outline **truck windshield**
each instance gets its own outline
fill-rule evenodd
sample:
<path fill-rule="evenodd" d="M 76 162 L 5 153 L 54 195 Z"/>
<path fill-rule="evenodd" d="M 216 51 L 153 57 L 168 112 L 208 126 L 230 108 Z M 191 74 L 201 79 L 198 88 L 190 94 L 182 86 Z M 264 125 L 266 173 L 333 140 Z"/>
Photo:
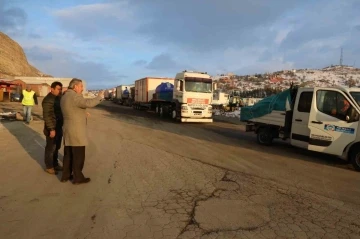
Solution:
<path fill-rule="evenodd" d="M 350 94 L 354 99 L 357 103 L 359 107 L 360 105 L 360 92 L 350 92 Z"/>
<path fill-rule="evenodd" d="M 211 93 L 212 91 L 212 79 L 205 78 L 189 77 L 185 77 L 185 91 L 190 92 L 196 92 Z"/>

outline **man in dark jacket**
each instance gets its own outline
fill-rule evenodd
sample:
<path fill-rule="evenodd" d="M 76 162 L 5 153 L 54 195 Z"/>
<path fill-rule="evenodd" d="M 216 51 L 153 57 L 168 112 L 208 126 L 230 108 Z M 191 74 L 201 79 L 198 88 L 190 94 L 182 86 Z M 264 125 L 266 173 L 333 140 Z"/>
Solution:
<path fill-rule="evenodd" d="M 60 101 L 62 89 L 62 83 L 58 82 L 53 82 L 51 85 L 51 92 L 43 99 L 42 103 L 44 124 L 44 128 L 43 132 L 46 137 L 45 158 L 45 163 L 46 167 L 45 171 L 50 174 L 57 174 L 57 171 L 61 171 L 62 167 L 58 163 L 58 151 L 61 147 L 62 134 L 63 118 L 60 106 Z"/>

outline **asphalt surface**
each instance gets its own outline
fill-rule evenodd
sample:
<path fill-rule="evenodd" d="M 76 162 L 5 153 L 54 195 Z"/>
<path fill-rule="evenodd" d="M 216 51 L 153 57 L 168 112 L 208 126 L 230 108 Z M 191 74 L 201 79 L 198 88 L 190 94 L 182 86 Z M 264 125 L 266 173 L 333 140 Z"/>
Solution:
<path fill-rule="evenodd" d="M 34 107 L 35 118 L 29 126 L 17 121 L 0 123 L 0 238 L 291 238 L 360 238 L 360 175 L 347 163 L 339 159 L 294 148 L 280 141 L 269 147 L 257 145 L 254 134 L 244 132 L 242 125 L 220 122 L 201 124 L 181 124 L 158 118 L 155 114 L 105 102 L 95 108 L 89 109 L 88 132 L 90 143 L 87 147 L 84 174 L 92 179 L 87 185 L 75 185 L 59 182 L 61 175 L 53 176 L 45 173 L 43 158 L 45 142 L 42 132 L 41 107 Z M 0 103 L 0 108 L 5 111 L 21 109 L 17 103 Z"/>

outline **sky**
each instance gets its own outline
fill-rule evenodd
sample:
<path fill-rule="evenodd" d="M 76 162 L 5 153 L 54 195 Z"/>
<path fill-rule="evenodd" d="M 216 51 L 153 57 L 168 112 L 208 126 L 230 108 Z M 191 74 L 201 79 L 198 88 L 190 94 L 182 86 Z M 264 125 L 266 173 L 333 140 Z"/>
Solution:
<path fill-rule="evenodd" d="M 135 80 L 148 76 L 175 77 L 176 73 L 187 69 L 207 72 L 212 75 L 231 73 L 242 75 L 303 68 L 321 68 L 334 64 L 339 64 L 341 48 L 343 48 L 343 64 L 360 67 L 360 0 L 207 0 L 61 0 L 0 0 L 0 30 L 8 35 L 22 46 L 30 63 L 43 72 L 58 77 L 76 77 L 86 80 L 88 89 L 102 89 L 124 84 L 132 84 Z"/>

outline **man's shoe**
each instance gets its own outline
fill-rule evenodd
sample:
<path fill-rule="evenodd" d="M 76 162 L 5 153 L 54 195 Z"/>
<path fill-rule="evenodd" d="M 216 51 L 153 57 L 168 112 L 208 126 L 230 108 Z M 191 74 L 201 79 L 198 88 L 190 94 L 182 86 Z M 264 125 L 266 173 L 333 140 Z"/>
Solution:
<path fill-rule="evenodd" d="M 53 175 L 57 175 L 57 171 L 54 170 L 54 168 L 49 168 L 51 169 L 45 169 L 45 173 L 46 172 Z"/>
<path fill-rule="evenodd" d="M 70 176 L 70 177 L 66 179 L 65 178 L 63 179 L 62 177 L 60 181 L 63 182 L 67 182 L 69 180 L 73 180 L 73 175 Z"/>
<path fill-rule="evenodd" d="M 81 181 L 77 182 L 73 182 L 74 185 L 84 184 L 85 183 L 89 183 L 90 182 L 90 178 L 85 178 Z"/>
<path fill-rule="evenodd" d="M 53 168 L 57 171 L 62 171 L 63 169 L 64 168 L 59 165 L 58 165 Z"/>

